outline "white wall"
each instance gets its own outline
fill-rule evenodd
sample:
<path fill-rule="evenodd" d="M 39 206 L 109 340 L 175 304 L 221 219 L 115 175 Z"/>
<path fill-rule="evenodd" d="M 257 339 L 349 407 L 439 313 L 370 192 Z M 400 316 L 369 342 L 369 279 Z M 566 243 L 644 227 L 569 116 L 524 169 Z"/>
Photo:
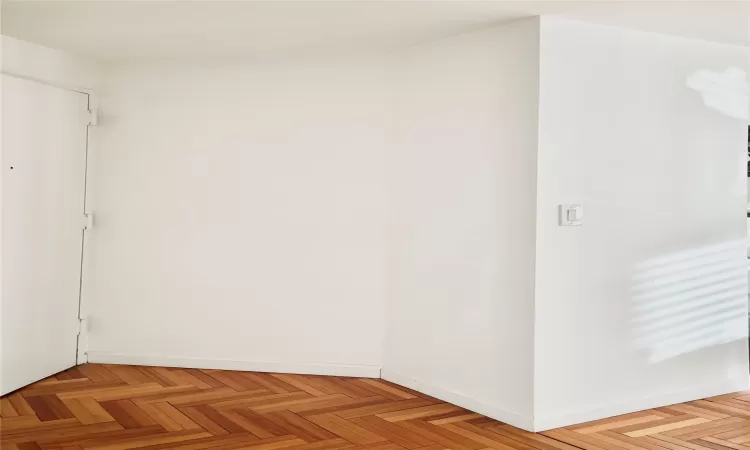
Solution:
<path fill-rule="evenodd" d="M 85 274 L 84 298 L 93 306 L 89 360 L 263 370 L 368 375 L 380 374 L 386 285 L 386 202 L 384 154 L 390 137 L 391 67 L 385 60 L 345 62 L 236 64 L 211 62 L 116 65 L 107 69 L 102 86 L 102 121 L 98 129 L 101 151 L 94 156 L 91 190 L 97 223 L 88 245 L 91 267 Z"/>
<path fill-rule="evenodd" d="M 705 105 L 699 93 L 687 87 L 688 78 L 703 68 L 720 73 L 730 66 L 747 70 L 747 49 L 699 41 L 543 17 L 541 40 L 539 164 L 536 276 L 535 391 L 535 425 L 538 430 L 748 388 L 746 233 L 744 213 L 746 199 L 745 146 L 747 123 Z M 558 227 L 557 204 L 582 203 L 585 217 L 582 227 Z"/>
<path fill-rule="evenodd" d="M 390 292 L 383 377 L 518 426 L 532 426 L 534 257 L 538 68 L 538 19 L 527 19 L 413 48 L 404 55 L 399 101 L 400 146 L 395 149 L 389 166 L 393 170 L 391 227 Z"/>

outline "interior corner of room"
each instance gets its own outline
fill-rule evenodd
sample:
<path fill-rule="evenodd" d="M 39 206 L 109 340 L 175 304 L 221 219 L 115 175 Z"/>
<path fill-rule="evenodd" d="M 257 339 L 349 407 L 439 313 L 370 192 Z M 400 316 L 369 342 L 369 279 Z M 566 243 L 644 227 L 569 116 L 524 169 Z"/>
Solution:
<path fill-rule="evenodd" d="M 737 11 L 721 16 L 696 3 L 692 16 L 664 4 L 648 11 L 618 3 L 616 13 L 601 7 L 530 6 L 498 2 L 244 2 L 51 2 L 3 3 L 1 204 L 2 395 L 79 363 L 99 363 L 381 378 L 528 431 L 541 431 L 749 388 L 747 241 L 750 224 L 745 146 L 749 122 L 735 113 L 738 102 L 747 109 L 748 41 L 737 35 Z M 726 109 L 721 102 L 725 84 L 733 99 Z M 708 30 L 695 17 L 723 24 Z"/>

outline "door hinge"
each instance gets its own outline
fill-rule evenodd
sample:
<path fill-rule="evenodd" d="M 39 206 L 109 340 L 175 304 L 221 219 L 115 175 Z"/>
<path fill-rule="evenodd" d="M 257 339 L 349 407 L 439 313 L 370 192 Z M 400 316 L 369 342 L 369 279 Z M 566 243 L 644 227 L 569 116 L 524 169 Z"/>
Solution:
<path fill-rule="evenodd" d="M 83 214 L 82 227 L 83 230 L 89 230 L 93 228 L 93 214 Z"/>
<path fill-rule="evenodd" d="M 87 317 L 83 317 L 78 319 L 78 333 L 79 335 L 87 333 L 90 331 L 90 322 L 88 318 Z"/>
<path fill-rule="evenodd" d="M 86 317 L 79 317 L 78 320 L 77 348 L 76 351 L 76 360 L 77 364 L 82 364 L 88 361 L 87 357 L 88 341 L 88 334 L 90 330 L 90 320 Z"/>
<path fill-rule="evenodd" d="M 98 124 L 98 108 L 88 109 L 89 119 L 89 125 L 92 126 L 97 126 Z"/>

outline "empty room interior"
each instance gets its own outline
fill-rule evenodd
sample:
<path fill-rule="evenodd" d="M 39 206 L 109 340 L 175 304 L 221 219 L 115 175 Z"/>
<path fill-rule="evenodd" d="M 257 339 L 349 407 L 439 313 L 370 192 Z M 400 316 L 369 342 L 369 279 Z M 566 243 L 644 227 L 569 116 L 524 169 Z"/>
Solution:
<path fill-rule="evenodd" d="M 3 1 L 1 18 L 0 293 L 0 446 L 3 450 L 164 449 L 344 450 L 750 450 L 750 391 L 748 286 L 750 211 L 750 5 L 746 2 L 260 1 L 23 1 Z"/>

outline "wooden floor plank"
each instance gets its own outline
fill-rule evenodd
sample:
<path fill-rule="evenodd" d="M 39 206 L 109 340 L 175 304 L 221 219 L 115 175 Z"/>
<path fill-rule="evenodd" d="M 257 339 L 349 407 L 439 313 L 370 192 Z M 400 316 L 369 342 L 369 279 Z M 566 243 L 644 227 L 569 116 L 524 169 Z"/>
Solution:
<path fill-rule="evenodd" d="M 435 430 L 435 426 L 431 426 L 426 422 L 416 419 L 399 421 L 398 425 L 403 427 L 430 440 L 453 450 L 473 450 L 478 447 L 475 445 L 466 445 L 464 439 L 454 439 L 441 433 L 437 433 Z M 482 448 L 486 448 L 486 445 L 482 445 Z M 454 433 L 451 434 L 461 436 Z"/>
<path fill-rule="evenodd" d="M 141 447 L 142 450 L 158 450 L 166 449 L 197 450 L 221 447 L 234 444 L 243 445 L 248 442 L 256 442 L 251 435 L 250 438 L 246 432 L 241 434 L 232 434 L 216 436 L 212 436 L 186 441 L 170 442 L 150 445 L 145 447 Z"/>
<path fill-rule="evenodd" d="M 70 447 L 86 447 L 103 442 L 111 442 L 130 437 L 143 436 L 161 434 L 167 432 L 160 426 L 143 427 L 134 429 L 123 429 L 118 423 L 119 429 L 113 426 L 116 424 L 108 423 L 114 429 L 93 429 L 86 433 L 69 434 L 58 436 L 54 436 L 44 439 L 38 441 L 43 448 Z"/>
<path fill-rule="evenodd" d="M 387 421 L 392 422 L 415 419 L 434 415 L 462 410 L 462 408 L 449 404 L 444 403 L 440 404 L 427 406 L 403 410 L 378 414 L 379 417 Z"/>
<path fill-rule="evenodd" d="M 273 377 L 284 382 L 289 385 L 293 386 L 312 395 L 317 396 L 333 395 L 329 393 L 324 392 L 314 387 L 310 382 L 306 380 L 302 377 L 296 377 L 291 375 L 283 374 L 272 374 Z"/>
<path fill-rule="evenodd" d="M 498 434 L 540 450 L 575 450 L 574 446 L 550 438 L 537 433 L 528 432 L 506 424 L 498 423 L 487 423 L 478 426 L 484 427 Z M 514 449 L 517 446 L 513 444 Z"/>
<path fill-rule="evenodd" d="M 4 433 L 0 439 L 4 442 L 12 442 L 19 443 L 33 441 L 40 442 L 52 439 L 69 438 L 122 430 L 123 428 L 118 422 L 106 422 L 87 425 L 76 423 L 67 423 L 63 426 L 59 426 L 47 428 L 40 428 L 27 429 L 22 433 Z M 74 419 L 64 419 L 69 421 L 78 422 Z"/>
<path fill-rule="evenodd" d="M 77 397 L 79 398 L 74 398 L 62 400 L 78 420 L 83 424 L 89 424 L 114 421 L 115 419 L 103 408 L 101 404 L 90 397 Z"/>
<path fill-rule="evenodd" d="M 76 417 L 72 413 L 55 394 L 45 394 L 44 395 L 32 396 L 25 399 L 34 411 L 40 421 L 50 421 L 62 419 L 67 419 Z"/>
<path fill-rule="evenodd" d="M 198 428 L 202 428 L 179 411 L 177 412 L 195 426 L 191 427 L 184 427 L 177 421 L 173 419 L 170 415 L 165 412 L 165 408 L 174 409 L 174 407 L 165 402 L 153 402 L 155 403 L 150 403 L 139 405 L 139 408 L 167 431 L 178 431 L 183 429 Z"/>
<path fill-rule="evenodd" d="M 347 419 L 352 422 L 381 436 L 407 449 L 414 449 L 436 444 L 436 443 L 420 435 L 410 431 L 393 423 L 384 420 L 373 415 Z"/>
<path fill-rule="evenodd" d="M 444 426 L 446 429 L 480 444 L 485 448 L 489 448 L 501 450 L 506 450 L 509 448 L 518 448 L 516 447 L 512 447 L 502 442 L 497 437 L 489 437 L 485 434 L 492 433 L 484 430 L 485 429 L 478 428 L 473 430 L 453 424 L 449 424 Z M 477 433 L 480 429 L 481 433 Z"/>
<path fill-rule="evenodd" d="M 337 436 L 339 436 L 355 444 L 362 445 L 377 443 L 387 441 L 387 439 L 381 436 L 376 434 L 371 431 L 356 424 L 331 413 L 324 414 L 306 417 L 307 419 Z"/>
<path fill-rule="evenodd" d="M 14 393 L 6 397 L 9 402 L 17 413 L 19 415 L 35 415 L 35 413 L 26 400 L 20 393 Z"/>
<path fill-rule="evenodd" d="M 643 438 L 634 438 L 610 431 L 603 431 L 597 434 L 598 436 L 602 436 L 613 439 L 614 441 L 621 442 L 628 448 L 635 446 L 650 450 L 665 450 L 668 448 L 663 445 L 651 442 Z"/>
<path fill-rule="evenodd" d="M 578 433 L 585 434 L 596 433 L 607 430 L 615 429 L 637 425 L 641 426 L 646 423 L 662 420 L 662 416 L 652 415 L 647 415 L 638 417 L 625 419 L 618 421 L 578 428 L 574 431 Z"/>
<path fill-rule="evenodd" d="M 202 410 L 202 408 L 208 405 L 197 405 L 193 406 L 180 407 L 180 411 L 205 430 L 209 432 L 213 435 L 229 434 L 229 431 L 224 428 L 220 425 L 209 418 Z"/>
<path fill-rule="evenodd" d="M 541 433 L 544 435 L 560 441 L 568 443 L 576 447 L 586 450 L 605 450 L 610 447 L 605 447 L 600 443 L 596 441 L 592 441 L 590 438 L 583 434 L 576 433 L 572 431 L 563 428 L 561 429 L 551 430 Z M 624 446 L 612 446 L 619 449 L 625 448 Z"/>
<path fill-rule="evenodd" d="M 745 450 L 746 446 L 728 441 L 708 436 L 710 437 L 705 437 L 699 440 L 711 443 L 721 445 L 722 447 L 729 448 L 737 450 Z M 714 445 L 712 448 L 716 448 Z"/>
<path fill-rule="evenodd" d="M 277 436 L 281 436 L 289 434 L 289 430 L 281 426 L 276 422 L 249 409 L 242 409 L 222 411 L 220 412 L 233 415 L 228 417 L 238 416 L 242 418 L 240 424 L 248 427 L 247 429 L 253 434 L 260 438 L 269 438 Z"/>
<path fill-rule="evenodd" d="M 264 416 L 280 427 L 308 442 L 332 439 L 338 436 L 346 439 L 346 437 L 332 433 L 324 427 L 321 427 L 317 422 L 305 419 L 289 411 L 275 411 Z"/>
<path fill-rule="evenodd" d="M 703 423 L 709 422 L 709 419 L 697 417 L 693 417 L 682 421 L 645 428 L 625 433 L 621 433 L 631 437 L 638 437 L 661 433 L 672 430 L 684 428 Z"/>
<path fill-rule="evenodd" d="M 328 413 L 337 413 L 348 408 L 355 408 L 363 406 L 378 405 L 388 404 L 392 402 L 380 396 L 353 398 L 345 396 L 338 400 L 329 402 L 328 405 L 320 405 L 317 407 L 296 407 L 295 412 L 302 416 L 313 415 Z"/>
<path fill-rule="evenodd" d="M 346 419 L 380 414 L 397 411 L 403 411 L 409 409 L 425 406 L 434 405 L 435 403 L 431 401 L 423 399 L 411 399 L 407 400 L 396 401 L 368 406 L 360 407 L 349 409 L 344 409 L 335 413 L 338 416 Z"/>

